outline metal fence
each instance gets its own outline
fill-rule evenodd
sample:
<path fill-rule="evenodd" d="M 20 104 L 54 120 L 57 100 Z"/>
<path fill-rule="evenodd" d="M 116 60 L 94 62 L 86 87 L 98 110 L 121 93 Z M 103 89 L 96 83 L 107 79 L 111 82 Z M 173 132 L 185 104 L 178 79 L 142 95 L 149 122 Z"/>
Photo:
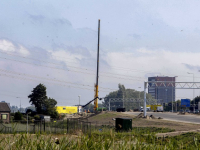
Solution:
<path fill-rule="evenodd" d="M 89 121 L 87 119 L 69 118 L 66 120 L 55 120 L 49 121 L 41 120 L 35 121 L 37 120 L 32 121 L 28 121 L 28 124 L 27 121 L 16 121 L 16 120 L 9 123 L 0 123 L 0 133 L 46 133 L 61 134 L 65 134 L 69 133 L 74 134 L 78 133 L 91 134 L 91 122 L 87 122 Z"/>

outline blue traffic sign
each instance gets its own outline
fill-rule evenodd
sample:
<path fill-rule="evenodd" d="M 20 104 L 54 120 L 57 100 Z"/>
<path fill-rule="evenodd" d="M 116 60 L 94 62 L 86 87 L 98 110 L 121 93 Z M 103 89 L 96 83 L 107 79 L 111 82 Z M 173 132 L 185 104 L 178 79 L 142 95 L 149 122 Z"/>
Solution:
<path fill-rule="evenodd" d="M 190 99 L 181 99 L 181 107 L 190 107 Z"/>

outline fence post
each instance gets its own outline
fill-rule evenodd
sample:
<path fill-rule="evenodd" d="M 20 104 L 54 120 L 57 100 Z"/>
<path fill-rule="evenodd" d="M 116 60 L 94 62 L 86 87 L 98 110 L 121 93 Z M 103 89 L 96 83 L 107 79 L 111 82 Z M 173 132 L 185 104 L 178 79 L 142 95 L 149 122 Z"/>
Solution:
<path fill-rule="evenodd" d="M 68 132 L 68 127 L 69 123 L 68 122 L 68 117 L 67 120 L 67 134 Z"/>
<path fill-rule="evenodd" d="M 91 135 L 91 121 L 90 123 L 90 137 Z"/>
<path fill-rule="evenodd" d="M 44 122 L 44 133 L 45 131 L 45 119 L 43 120 Z"/>
<path fill-rule="evenodd" d="M 42 120 L 40 120 L 40 135 L 41 133 L 41 129 L 42 127 L 41 126 Z"/>
<path fill-rule="evenodd" d="M 54 131 L 56 134 L 56 121 L 54 121 Z"/>
<path fill-rule="evenodd" d="M 35 133 L 35 122 L 33 127 L 34 129 L 33 128 L 34 131 L 34 135 Z"/>
<path fill-rule="evenodd" d="M 110 97 L 109 99 L 109 112 L 110 110 Z"/>
<path fill-rule="evenodd" d="M 63 125 L 63 135 L 64 133 L 64 118 L 62 123 Z"/>

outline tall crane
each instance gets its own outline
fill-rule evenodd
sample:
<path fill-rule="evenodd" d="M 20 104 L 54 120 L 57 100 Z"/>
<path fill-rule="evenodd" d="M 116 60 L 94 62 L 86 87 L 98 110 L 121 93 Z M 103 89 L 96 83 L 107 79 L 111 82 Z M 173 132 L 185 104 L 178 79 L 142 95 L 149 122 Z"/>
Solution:
<path fill-rule="evenodd" d="M 99 50 L 100 36 L 100 18 L 98 21 L 98 39 L 97 54 L 97 72 L 96 77 L 95 92 L 95 97 L 96 99 L 94 101 L 94 109 L 95 111 L 98 107 L 98 86 L 99 72 Z"/>

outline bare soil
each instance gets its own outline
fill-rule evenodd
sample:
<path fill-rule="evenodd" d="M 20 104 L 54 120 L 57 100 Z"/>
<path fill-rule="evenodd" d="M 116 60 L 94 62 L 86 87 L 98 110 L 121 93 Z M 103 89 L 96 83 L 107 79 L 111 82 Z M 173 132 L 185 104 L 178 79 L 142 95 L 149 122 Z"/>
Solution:
<path fill-rule="evenodd" d="M 111 124 L 115 125 L 114 117 L 115 118 L 132 118 L 132 126 L 135 127 L 152 127 L 167 128 L 174 129 L 176 133 L 172 133 L 172 135 L 174 134 L 175 135 L 187 132 L 199 132 L 200 130 L 200 125 L 196 124 L 179 122 L 171 121 L 160 119 L 155 119 L 149 118 L 151 119 L 141 118 L 136 117 L 138 116 L 126 114 L 119 112 L 104 112 L 95 116 L 88 118 L 88 121 L 93 123 L 94 124 L 104 125 Z M 166 134 L 168 137 L 170 133 L 166 133 Z"/>

